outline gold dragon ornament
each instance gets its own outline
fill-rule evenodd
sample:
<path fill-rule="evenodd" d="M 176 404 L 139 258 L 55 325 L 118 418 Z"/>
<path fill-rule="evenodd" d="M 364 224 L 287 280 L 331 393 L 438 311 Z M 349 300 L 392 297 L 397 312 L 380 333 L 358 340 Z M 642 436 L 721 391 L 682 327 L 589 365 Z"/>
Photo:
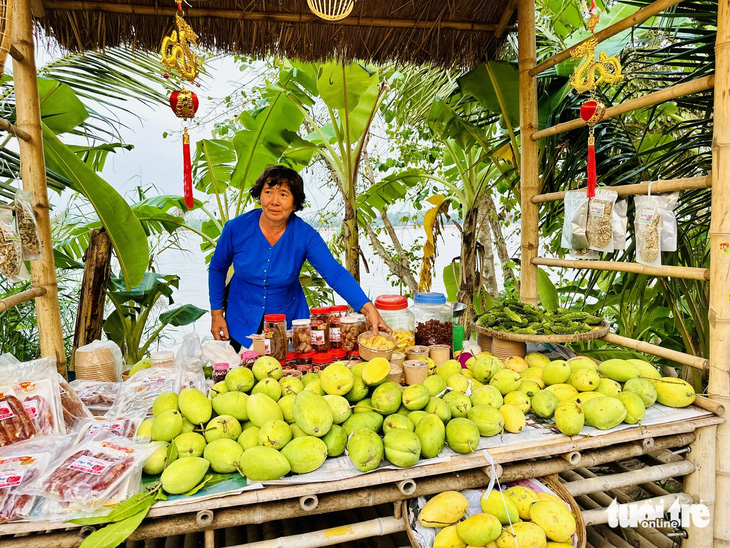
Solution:
<path fill-rule="evenodd" d="M 595 90 L 598 85 L 602 83 L 614 84 L 623 78 L 622 69 L 617 57 L 608 57 L 604 51 L 600 51 L 599 60 L 595 61 L 595 49 L 597 45 L 597 39 L 592 37 L 576 47 L 571 51 L 571 58 L 576 59 L 586 57 L 575 69 L 570 78 L 570 85 L 579 93 Z"/>
<path fill-rule="evenodd" d="M 178 11 L 175 18 L 175 23 L 177 30 L 173 30 L 170 36 L 165 36 L 162 42 L 161 51 L 161 61 L 166 68 L 171 71 L 175 70 L 179 72 L 182 78 L 187 81 L 192 83 L 197 77 L 199 73 L 199 61 L 197 57 L 190 48 L 190 45 L 197 46 L 197 35 L 184 19 L 184 14 L 182 10 L 182 0 L 177 0 L 178 7 Z"/>

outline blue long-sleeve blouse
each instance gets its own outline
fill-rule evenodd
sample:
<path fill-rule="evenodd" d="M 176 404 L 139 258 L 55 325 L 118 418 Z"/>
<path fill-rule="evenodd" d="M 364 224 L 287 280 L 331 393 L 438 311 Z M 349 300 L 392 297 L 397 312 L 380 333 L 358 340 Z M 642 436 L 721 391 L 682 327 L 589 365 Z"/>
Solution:
<path fill-rule="evenodd" d="M 257 332 L 265 313 L 285 313 L 288 327 L 293 319 L 309 318 L 309 309 L 299 279 L 300 270 L 305 260 L 309 261 L 330 286 L 355 310 L 359 311 L 369 300 L 351 274 L 333 257 L 322 238 L 315 229 L 294 214 L 290 216 L 284 233 L 273 246 L 267 241 L 259 226 L 261 210 L 255 209 L 236 217 L 225 224 L 209 267 L 209 296 L 211 311 L 223 308 L 225 282 L 229 268 L 233 263 L 234 271 L 230 284 L 226 315 L 229 336 L 245 344 L 246 337 Z"/>

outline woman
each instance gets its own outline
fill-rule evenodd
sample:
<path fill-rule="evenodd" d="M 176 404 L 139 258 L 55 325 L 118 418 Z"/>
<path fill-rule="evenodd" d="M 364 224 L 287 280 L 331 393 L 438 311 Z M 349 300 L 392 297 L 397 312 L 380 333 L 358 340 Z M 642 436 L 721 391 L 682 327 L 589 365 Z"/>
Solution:
<path fill-rule="evenodd" d="M 212 320 L 211 332 L 216 340 L 230 340 L 237 352 L 248 335 L 261 332 L 264 314 L 285 313 L 289 327 L 292 319 L 309 318 L 310 312 L 298 278 L 303 262 L 307 259 L 333 289 L 354 309 L 364 314 L 374 333 L 380 329 L 390 332 L 378 312 L 349 272 L 334 259 L 322 238 L 312 227 L 293 213 L 303 208 L 305 197 L 302 178 L 295 170 L 282 166 L 270 166 L 263 171 L 250 191 L 250 195 L 260 203 L 261 207 L 240 215 L 225 224 L 209 267 L 209 292 Z M 232 264 L 234 268 L 225 315 L 223 310 L 226 276 Z"/>

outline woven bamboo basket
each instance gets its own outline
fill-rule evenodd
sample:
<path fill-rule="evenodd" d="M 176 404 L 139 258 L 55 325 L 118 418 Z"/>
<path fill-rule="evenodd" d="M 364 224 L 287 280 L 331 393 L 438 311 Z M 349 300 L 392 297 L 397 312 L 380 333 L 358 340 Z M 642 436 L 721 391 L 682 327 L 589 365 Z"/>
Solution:
<path fill-rule="evenodd" d="M 576 526 L 577 548 L 586 548 L 587 536 L 585 523 L 583 519 L 581 510 L 573 497 L 565 488 L 560 481 L 557 475 L 550 475 L 536 478 L 536 480 L 548 487 L 559 497 L 569 505 L 570 509 L 576 520 Z M 408 517 L 408 506 L 409 500 L 403 500 L 401 503 L 401 512 L 406 528 L 406 533 L 411 544 L 412 548 L 432 548 L 428 546 L 422 546 L 415 536 Z"/>
<path fill-rule="evenodd" d="M 482 351 L 491 352 L 492 344 L 492 337 L 488 335 L 481 333 L 477 333 L 477 343 Z"/>
<path fill-rule="evenodd" d="M 526 356 L 526 343 L 524 342 L 501 339 L 496 337 L 492 337 L 491 353 L 498 358 L 503 361 L 510 357 L 515 356 L 523 358 Z"/>
<path fill-rule="evenodd" d="M 595 330 L 583 333 L 543 335 L 536 335 L 509 333 L 479 326 L 474 323 L 472 324 L 473 328 L 478 334 L 482 334 L 490 336 L 494 339 L 498 339 L 519 342 L 533 342 L 538 343 L 542 342 L 553 343 L 576 342 L 601 338 L 608 334 L 610 330 L 608 323 L 604 320 Z"/>

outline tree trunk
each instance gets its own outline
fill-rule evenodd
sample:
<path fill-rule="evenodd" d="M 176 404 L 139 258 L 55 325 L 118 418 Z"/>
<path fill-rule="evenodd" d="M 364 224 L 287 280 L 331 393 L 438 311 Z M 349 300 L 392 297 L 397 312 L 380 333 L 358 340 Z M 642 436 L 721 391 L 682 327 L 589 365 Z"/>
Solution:
<path fill-rule="evenodd" d="M 490 194 L 485 192 L 484 197 L 484 204 L 487 211 L 487 215 L 494 239 L 494 242 L 497 249 L 497 254 L 501 264 L 504 280 L 514 279 L 515 275 L 512 267 L 508 264 L 511 260 L 509 254 L 499 221 L 496 206 Z"/>
<path fill-rule="evenodd" d="M 350 196 L 346 197 L 345 202 L 345 215 L 343 223 L 343 227 L 345 242 L 345 250 L 346 268 L 352 275 L 359 284 L 360 280 L 360 273 L 359 264 L 360 252 L 357 219 L 357 212 L 354 206 L 354 199 L 355 193 L 353 180 Z"/>
<path fill-rule="evenodd" d="M 487 292 L 492 299 L 497 299 L 499 291 L 497 282 L 493 246 L 494 248 L 494 242 L 488 219 L 490 213 L 484 206 L 486 192 L 482 197 L 479 202 L 477 226 L 477 238 L 480 243 L 483 250 L 480 267 L 480 274 Z"/>
<path fill-rule="evenodd" d="M 469 338 L 471 330 L 471 320 L 474 316 L 473 301 L 473 296 L 479 285 L 479 274 L 477 268 L 477 253 L 476 224 L 478 216 L 478 208 L 472 208 L 466 213 L 463 225 L 461 250 L 460 257 L 460 281 L 458 295 L 457 294 L 458 301 L 465 304 L 466 308 L 462 317 L 462 322 L 465 332 L 465 339 Z"/>
<path fill-rule="evenodd" d="M 406 285 L 411 294 L 415 294 L 418 289 L 418 285 L 410 269 L 407 259 L 404 261 L 402 258 L 400 263 L 396 262 L 388 253 L 378 238 L 378 237 L 370 225 L 365 226 L 365 231 L 369 237 L 374 250 L 377 255 L 381 257 L 393 275 L 398 276 Z"/>
<path fill-rule="evenodd" d="M 85 264 L 75 329 L 73 347 L 71 355 L 71 369 L 74 370 L 74 358 L 76 349 L 100 338 L 104 319 L 104 308 L 107 288 L 111 272 L 110 262 L 111 258 L 111 242 L 109 237 L 103 229 L 91 230 L 89 244 L 85 258 Z"/>

